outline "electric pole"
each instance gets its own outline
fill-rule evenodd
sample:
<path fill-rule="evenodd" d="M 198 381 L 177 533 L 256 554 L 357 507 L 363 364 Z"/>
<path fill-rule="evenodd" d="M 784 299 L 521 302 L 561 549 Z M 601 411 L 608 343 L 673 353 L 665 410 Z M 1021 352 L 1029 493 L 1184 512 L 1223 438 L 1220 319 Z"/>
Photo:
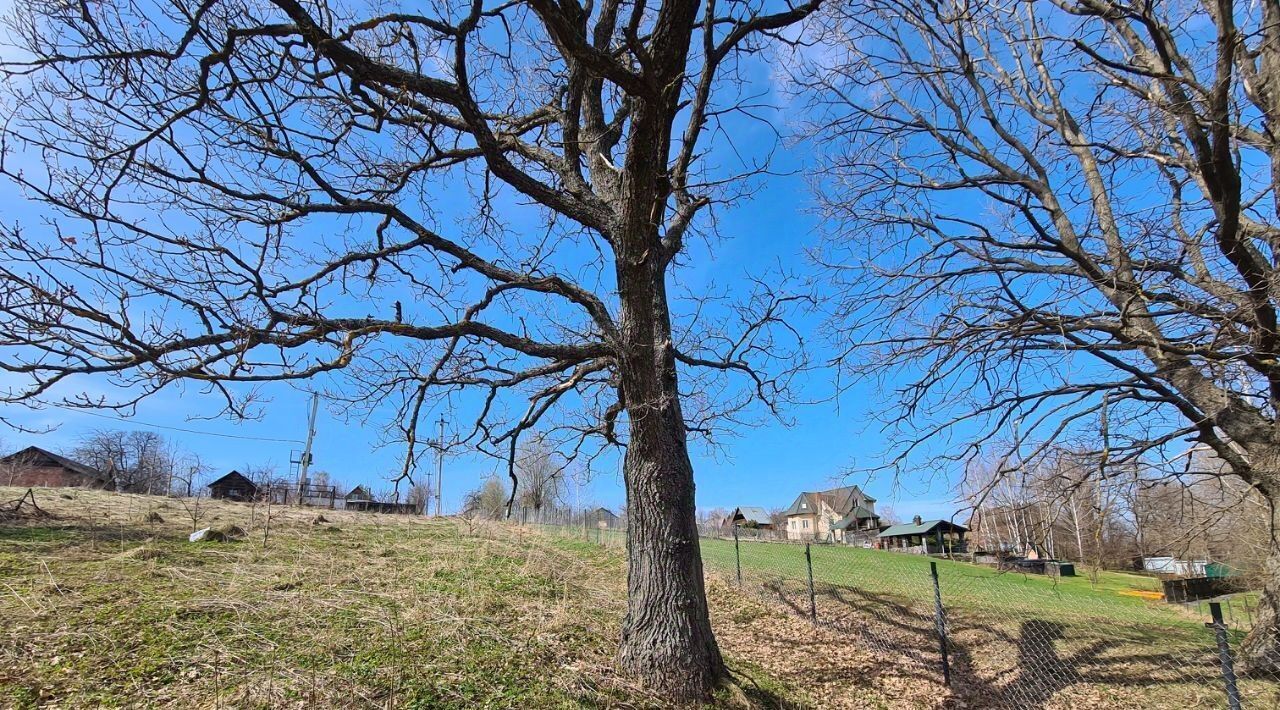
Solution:
<path fill-rule="evenodd" d="M 437 457 L 436 502 L 436 517 L 442 516 L 442 501 L 444 446 L 444 431 L 446 422 L 442 413 L 439 423 L 439 433 Z"/>
<path fill-rule="evenodd" d="M 304 450 L 300 461 L 298 485 L 298 505 L 302 505 L 308 481 L 308 472 L 312 456 L 311 452 L 315 431 L 315 425 L 319 401 L 318 393 L 313 393 L 312 398 Z"/>

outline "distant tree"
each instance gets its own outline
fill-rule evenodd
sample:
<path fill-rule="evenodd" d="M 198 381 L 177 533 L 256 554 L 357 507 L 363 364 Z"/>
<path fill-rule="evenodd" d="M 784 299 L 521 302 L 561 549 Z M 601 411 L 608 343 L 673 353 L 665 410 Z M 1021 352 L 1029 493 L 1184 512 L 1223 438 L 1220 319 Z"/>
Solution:
<path fill-rule="evenodd" d="M 73 458 L 109 476 L 114 489 L 122 492 L 160 494 L 167 493 L 174 474 L 173 450 L 163 436 L 155 432 L 99 429 L 89 432 L 80 437 L 72 453 Z"/>
<path fill-rule="evenodd" d="M 412 484 L 407 491 L 406 502 L 413 505 L 415 512 L 422 514 L 428 508 L 433 496 L 433 492 L 430 484 L 426 481 L 419 481 Z"/>
<path fill-rule="evenodd" d="M 373 496 L 376 501 L 387 503 L 399 503 L 401 495 L 397 487 L 391 486 L 383 486 L 373 493 Z"/>
<path fill-rule="evenodd" d="M 565 461 L 559 460 L 557 454 L 544 438 L 535 436 L 522 445 L 516 459 L 515 474 L 518 482 L 517 493 L 517 501 L 522 508 L 536 514 L 544 510 L 560 505 L 563 501 L 565 488 Z"/>
<path fill-rule="evenodd" d="M 704 510 L 700 516 L 702 524 L 707 527 L 717 529 L 727 527 L 727 519 L 731 511 L 726 508 L 720 507 L 716 507 L 708 510 Z"/>
<path fill-rule="evenodd" d="M 169 495 L 181 497 L 190 497 L 203 495 L 206 491 L 204 484 L 213 472 L 213 468 L 203 462 L 199 456 L 189 452 L 174 456 L 170 463 L 170 479 L 167 487 Z"/>
<path fill-rule="evenodd" d="M 491 519 L 501 519 L 505 514 L 509 491 L 502 478 L 495 474 L 485 479 L 480 487 L 470 492 L 465 496 L 463 508 L 466 515 Z"/>

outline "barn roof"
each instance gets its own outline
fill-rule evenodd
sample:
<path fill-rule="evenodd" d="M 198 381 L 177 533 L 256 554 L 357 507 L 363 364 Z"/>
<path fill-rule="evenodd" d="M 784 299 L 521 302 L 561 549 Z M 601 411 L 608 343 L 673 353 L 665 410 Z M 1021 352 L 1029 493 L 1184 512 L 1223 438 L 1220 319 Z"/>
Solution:
<path fill-rule="evenodd" d="M 345 500 L 352 501 L 372 501 L 373 497 L 371 491 L 363 485 L 358 485 L 344 496 Z"/>
<path fill-rule="evenodd" d="M 734 519 L 740 516 L 748 522 L 753 522 L 760 525 L 767 525 L 772 524 L 772 520 L 769 514 L 764 508 L 757 506 L 742 506 L 735 509 Z"/>
<path fill-rule="evenodd" d="M 942 519 L 924 521 L 918 524 L 914 523 L 894 525 L 881 532 L 878 537 L 882 538 L 902 536 L 927 534 L 934 531 L 937 527 L 942 527 L 947 531 L 967 532 L 968 528 Z"/>
<path fill-rule="evenodd" d="M 252 481 L 236 470 L 230 472 L 207 485 L 210 488 L 223 485 L 235 485 L 248 486 L 256 490 L 257 486 Z"/>
<path fill-rule="evenodd" d="M 105 482 L 109 480 L 109 476 L 91 467 L 54 453 L 36 446 L 30 446 L 0 459 L 0 463 L 20 463 L 26 465 L 52 465 L 59 466 L 79 475 L 85 476 L 100 482 Z"/>

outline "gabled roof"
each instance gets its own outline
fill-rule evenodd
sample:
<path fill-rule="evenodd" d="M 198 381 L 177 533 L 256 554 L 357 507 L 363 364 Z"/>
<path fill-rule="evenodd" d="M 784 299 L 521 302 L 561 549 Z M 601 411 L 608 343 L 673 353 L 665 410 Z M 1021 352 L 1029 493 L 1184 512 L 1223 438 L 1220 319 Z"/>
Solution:
<path fill-rule="evenodd" d="M 941 526 L 950 531 L 968 532 L 968 528 L 945 520 L 938 519 L 923 522 L 919 524 L 914 523 L 894 525 L 881 532 L 878 538 L 926 534 Z"/>
<path fill-rule="evenodd" d="M 746 522 L 753 522 L 759 525 L 768 525 L 772 524 L 772 519 L 768 513 L 764 508 L 757 506 L 742 506 L 736 508 L 730 519 L 735 521 L 740 515 Z"/>
<path fill-rule="evenodd" d="M 362 485 L 358 485 L 343 497 L 347 500 L 353 500 L 353 496 L 362 496 L 364 497 L 355 498 L 355 500 L 365 500 L 372 501 L 372 494 L 367 488 Z"/>
<path fill-rule="evenodd" d="M 593 511 L 595 513 L 602 513 L 612 518 L 616 518 L 617 516 L 614 512 L 604 507 L 600 507 Z"/>
<path fill-rule="evenodd" d="M 231 472 L 208 484 L 209 489 L 223 484 L 230 485 L 236 485 L 247 486 L 256 490 L 257 486 L 252 481 L 236 470 L 232 470 Z"/>
<path fill-rule="evenodd" d="M 33 466 L 42 465 L 50 465 L 59 466 L 79 475 L 101 482 L 110 480 L 109 476 L 91 467 L 46 450 L 36 446 L 30 446 L 22 450 L 1 458 L 0 463 L 16 463 Z"/>
<path fill-rule="evenodd" d="M 809 514 L 819 510 L 822 502 L 826 502 L 832 509 L 841 514 L 847 513 L 855 506 L 855 502 L 859 499 L 868 503 L 874 503 L 875 499 L 868 496 L 856 485 L 852 485 L 818 492 L 803 492 L 783 514 L 787 516 Z M 807 508 L 801 507 L 802 502 L 807 504 Z"/>

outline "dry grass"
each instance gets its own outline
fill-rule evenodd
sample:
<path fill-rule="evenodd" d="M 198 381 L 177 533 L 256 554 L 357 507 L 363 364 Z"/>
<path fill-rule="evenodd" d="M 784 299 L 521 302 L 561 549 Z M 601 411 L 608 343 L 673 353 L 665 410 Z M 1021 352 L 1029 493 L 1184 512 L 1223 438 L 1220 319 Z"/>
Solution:
<path fill-rule="evenodd" d="M 331 511 L 317 524 L 315 510 L 271 509 L 270 542 L 264 549 L 266 507 L 204 500 L 198 526 L 239 526 L 249 537 L 229 543 L 190 543 L 190 501 L 53 488 L 36 492 L 41 507 L 55 517 L 9 520 L 0 529 L 0 705 L 19 707 L 129 706 L 134 707 L 664 707 L 664 699 L 648 695 L 614 670 L 613 657 L 625 604 L 623 564 L 619 551 L 506 525 L 469 526 L 463 522 Z M 736 680 L 717 697 L 717 706 L 766 707 L 934 708 L 955 704 L 934 673 L 900 659 L 856 648 L 849 640 L 712 579 L 713 620 Z M 0 500 L 15 498 L 24 491 L 0 488 Z"/>

